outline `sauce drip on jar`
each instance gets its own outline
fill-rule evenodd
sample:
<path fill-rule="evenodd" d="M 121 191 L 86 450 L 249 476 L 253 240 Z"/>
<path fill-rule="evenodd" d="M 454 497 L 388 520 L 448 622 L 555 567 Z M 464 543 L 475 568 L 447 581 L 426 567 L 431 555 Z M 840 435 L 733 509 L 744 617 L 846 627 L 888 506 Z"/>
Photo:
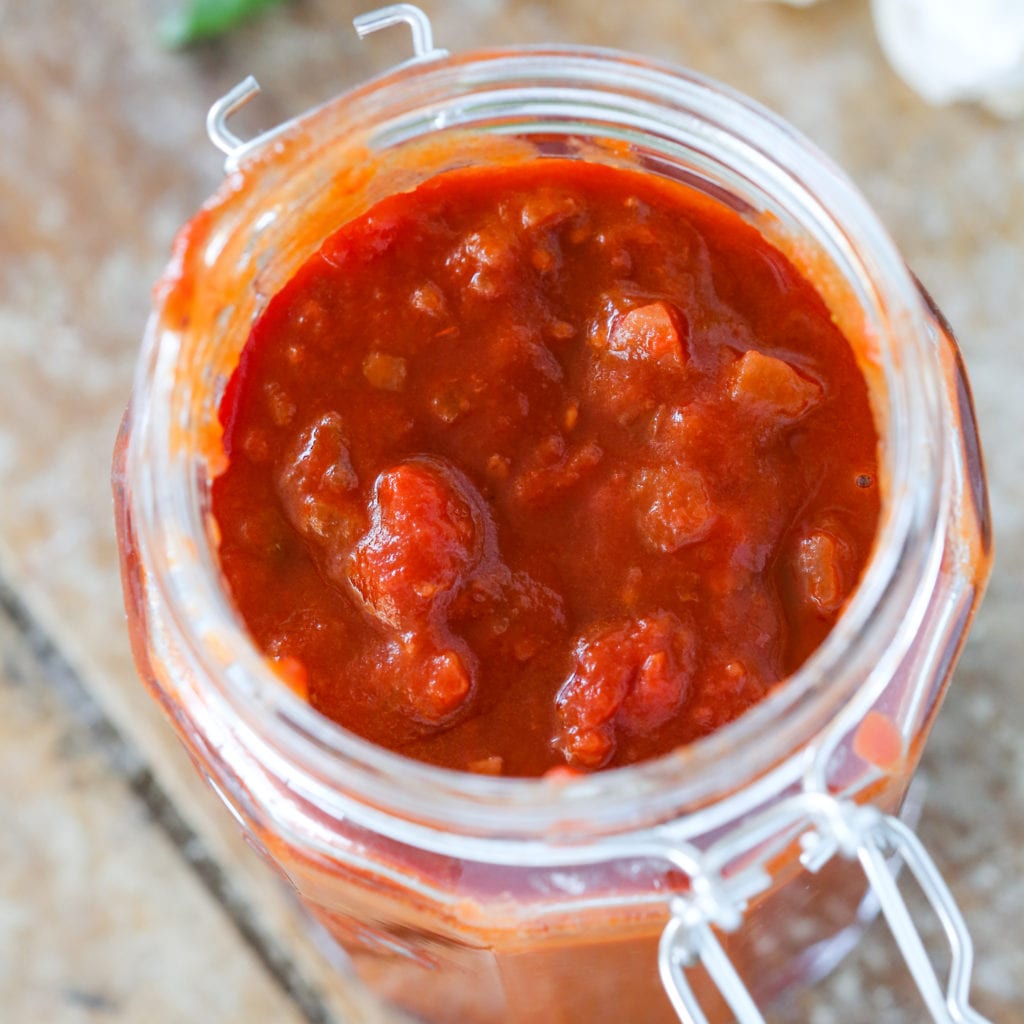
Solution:
<path fill-rule="evenodd" d="M 332 235 L 271 302 L 256 324 L 220 406 L 229 466 L 212 487 L 222 569 L 247 628 L 282 676 L 325 715 L 369 740 L 423 761 L 488 774 L 537 776 L 557 767 L 590 771 L 642 761 L 703 736 L 742 714 L 801 664 L 826 636 L 863 571 L 878 522 L 877 435 L 855 354 L 810 283 L 740 215 L 690 188 L 639 172 L 572 160 L 540 159 L 527 164 L 454 170 L 382 202 Z"/>

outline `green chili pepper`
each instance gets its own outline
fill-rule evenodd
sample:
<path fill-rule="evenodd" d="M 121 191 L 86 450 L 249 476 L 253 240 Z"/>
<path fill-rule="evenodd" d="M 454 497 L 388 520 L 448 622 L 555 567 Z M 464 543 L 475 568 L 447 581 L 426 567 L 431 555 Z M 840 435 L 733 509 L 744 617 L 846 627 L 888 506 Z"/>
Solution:
<path fill-rule="evenodd" d="M 159 33 L 162 43 L 169 48 L 179 48 L 220 35 L 247 18 L 281 2 L 281 0 L 183 0 L 182 6 L 170 13 L 160 22 Z"/>

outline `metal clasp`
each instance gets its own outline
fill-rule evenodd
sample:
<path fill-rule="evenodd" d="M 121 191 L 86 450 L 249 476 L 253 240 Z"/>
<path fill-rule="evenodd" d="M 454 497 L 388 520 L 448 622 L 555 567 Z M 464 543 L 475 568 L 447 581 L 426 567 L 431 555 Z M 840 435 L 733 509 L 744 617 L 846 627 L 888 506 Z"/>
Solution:
<path fill-rule="evenodd" d="M 973 959 L 973 945 L 964 918 L 940 872 L 915 833 L 897 818 L 883 814 L 874 808 L 851 804 L 839 811 L 845 825 L 854 816 L 858 819 L 856 855 L 879 902 L 883 913 L 926 1005 L 935 1021 L 948 1021 L 952 1024 L 990 1024 L 969 1006 L 969 996 Z M 916 880 L 942 925 L 950 945 L 951 960 L 945 998 L 935 971 L 906 903 L 886 862 L 886 853 L 897 854 Z"/>
<path fill-rule="evenodd" d="M 818 792 L 806 791 L 776 805 L 717 842 L 704 855 L 699 873 L 691 880 L 691 894 L 675 900 L 659 946 L 659 971 L 670 1000 L 682 1024 L 709 1024 L 687 979 L 686 968 L 702 964 L 740 1024 L 765 1024 L 764 1018 L 711 927 L 734 932 L 740 925 L 747 898 L 770 887 L 768 877 L 748 867 L 749 882 L 742 884 L 742 872 L 723 885 L 722 865 L 755 848 L 757 838 L 773 831 L 791 843 L 793 823 L 802 822 L 799 838 L 802 865 L 816 873 L 837 854 L 860 863 L 932 1019 L 939 1024 L 991 1024 L 968 1005 L 974 949 L 962 915 L 947 885 L 915 834 L 903 822 L 872 807 Z M 917 881 L 944 928 L 951 950 L 950 971 L 945 993 L 886 859 L 895 853 Z M 708 900 L 709 878 L 718 880 L 711 888 L 717 899 Z M 779 844 L 773 844 L 769 856 L 776 852 Z"/>
<path fill-rule="evenodd" d="M 359 38 L 365 38 L 368 34 L 403 23 L 410 27 L 414 56 L 399 66 L 419 62 L 443 58 L 448 55 L 448 51 L 434 47 L 431 22 L 426 14 L 417 6 L 407 3 L 395 4 L 356 16 L 352 21 Z"/>
<path fill-rule="evenodd" d="M 243 156 L 263 146 L 267 141 L 295 123 L 300 118 L 294 118 L 247 141 L 242 139 L 228 128 L 227 119 L 260 92 L 260 85 L 251 74 L 210 106 L 206 121 L 207 133 L 212 143 L 226 155 L 225 170 L 228 174 L 237 168 Z M 434 46 L 432 28 L 429 18 L 420 8 L 408 3 L 398 3 L 356 16 L 353 20 L 354 28 L 361 39 L 376 31 L 401 24 L 409 25 L 414 53 L 412 58 L 400 64 L 396 68 L 443 58 L 448 55 L 448 51 Z"/>

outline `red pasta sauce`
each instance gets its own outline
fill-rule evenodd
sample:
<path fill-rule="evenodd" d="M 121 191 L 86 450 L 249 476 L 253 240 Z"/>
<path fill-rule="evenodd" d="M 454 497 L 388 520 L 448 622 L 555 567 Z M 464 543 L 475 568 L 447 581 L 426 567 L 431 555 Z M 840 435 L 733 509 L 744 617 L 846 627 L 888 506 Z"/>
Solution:
<path fill-rule="evenodd" d="M 864 569 L 878 522 L 877 434 L 855 354 L 810 283 L 738 213 L 692 189 L 648 174 L 575 160 L 539 159 L 529 163 L 451 171 L 382 201 L 330 237 L 259 316 L 220 408 L 228 467 L 212 486 L 223 574 L 250 633 L 283 677 L 327 717 L 376 743 L 429 763 L 490 774 L 537 776 L 556 768 L 590 771 L 649 759 L 711 732 L 744 712 L 801 665 L 827 634 Z"/>

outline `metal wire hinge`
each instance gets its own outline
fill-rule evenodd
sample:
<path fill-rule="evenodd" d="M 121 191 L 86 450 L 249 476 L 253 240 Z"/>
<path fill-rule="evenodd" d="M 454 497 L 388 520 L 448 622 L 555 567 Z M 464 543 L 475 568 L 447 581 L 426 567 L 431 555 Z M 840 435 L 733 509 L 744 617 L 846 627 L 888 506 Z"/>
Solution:
<path fill-rule="evenodd" d="M 292 119 L 250 140 L 243 140 L 228 128 L 227 119 L 260 92 L 260 87 L 255 77 L 249 75 L 210 106 L 206 121 L 207 134 L 214 145 L 226 155 L 225 171 L 230 172 L 236 169 L 242 157 L 265 144 L 271 138 L 279 134 L 298 119 Z M 395 25 L 406 24 L 410 30 L 414 56 L 397 67 L 439 59 L 448 55 L 448 51 L 434 46 L 432 28 L 429 18 L 420 8 L 408 3 L 398 3 L 359 15 L 352 20 L 359 38 L 364 38 L 369 34 Z"/>
<path fill-rule="evenodd" d="M 991 1024 L 968 1005 L 974 949 L 963 918 L 947 885 L 914 832 L 900 821 L 871 806 L 809 790 L 773 806 L 714 844 L 699 857 L 688 895 L 675 899 L 659 947 L 659 971 L 669 998 L 682 1024 L 709 1024 L 686 975 L 686 969 L 701 963 L 740 1024 L 765 1024 L 765 1020 L 713 930 L 731 932 L 740 928 L 749 899 L 770 888 L 771 880 L 760 866 L 728 873 L 728 868 L 774 833 L 776 839 L 769 849 L 762 849 L 757 864 L 762 864 L 795 838 L 800 842 L 802 866 L 815 874 L 836 855 L 859 861 L 932 1019 L 939 1024 Z M 918 883 L 942 925 L 950 945 L 951 957 L 948 981 L 944 992 L 914 921 L 886 860 L 897 854 Z"/>

